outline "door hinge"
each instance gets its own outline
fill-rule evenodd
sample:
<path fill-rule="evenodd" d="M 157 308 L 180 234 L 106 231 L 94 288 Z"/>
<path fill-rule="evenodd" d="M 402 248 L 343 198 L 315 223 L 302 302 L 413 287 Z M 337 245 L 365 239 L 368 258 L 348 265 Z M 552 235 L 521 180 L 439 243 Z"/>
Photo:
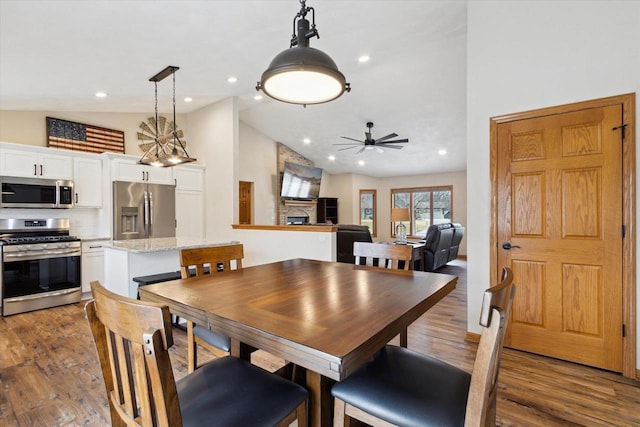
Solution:
<path fill-rule="evenodd" d="M 626 131 L 625 133 L 626 127 L 629 125 L 625 124 L 620 124 L 622 125 L 612 128 L 612 130 L 616 130 L 621 129 L 621 139 L 623 140 L 625 139 Z"/>
<path fill-rule="evenodd" d="M 624 225 L 622 225 L 622 238 L 625 238 L 626 236 L 626 226 Z"/>
<path fill-rule="evenodd" d="M 626 328 L 624 323 L 622 326 L 622 336 L 623 338 L 626 337 Z"/>

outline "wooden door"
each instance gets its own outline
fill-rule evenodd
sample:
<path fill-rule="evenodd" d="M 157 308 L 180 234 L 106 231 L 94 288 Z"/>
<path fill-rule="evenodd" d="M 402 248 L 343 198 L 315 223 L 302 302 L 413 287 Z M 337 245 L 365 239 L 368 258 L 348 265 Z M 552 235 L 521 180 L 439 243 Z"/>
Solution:
<path fill-rule="evenodd" d="M 622 141 L 620 129 L 616 129 L 622 122 L 622 105 L 613 105 L 502 123 L 497 126 L 497 267 L 512 266 L 516 291 L 510 330 L 505 344 L 514 348 L 616 371 L 622 371 L 622 329 L 623 319 L 622 290 L 623 234 Z"/>
<path fill-rule="evenodd" d="M 239 224 L 251 224 L 252 222 L 251 214 L 252 210 L 252 182 L 239 181 Z"/>

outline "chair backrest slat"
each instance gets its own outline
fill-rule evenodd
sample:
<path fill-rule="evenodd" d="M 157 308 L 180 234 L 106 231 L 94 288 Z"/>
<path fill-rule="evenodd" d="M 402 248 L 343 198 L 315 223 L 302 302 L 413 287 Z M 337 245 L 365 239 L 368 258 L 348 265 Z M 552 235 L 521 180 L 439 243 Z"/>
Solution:
<path fill-rule="evenodd" d="M 166 427 L 181 426 L 182 420 L 175 381 L 168 350 L 172 343 L 171 319 L 168 307 L 161 304 L 144 303 L 112 293 L 96 282 L 91 282 L 94 299 L 88 303 L 85 308 L 100 360 L 110 407 L 112 425 L 117 426 Z"/>
<path fill-rule="evenodd" d="M 183 279 L 191 277 L 191 273 L 188 267 L 195 267 L 197 276 L 205 274 L 204 265 L 209 264 L 210 274 L 232 270 L 232 262 L 233 260 L 237 269 L 242 269 L 242 259 L 244 256 L 242 243 L 229 245 L 207 247 L 186 249 L 180 251 L 181 276 Z"/>
<path fill-rule="evenodd" d="M 488 420 L 495 420 L 495 412 L 497 381 L 502 353 L 505 333 L 511 311 L 515 290 L 511 269 L 504 268 L 501 283 L 486 290 L 484 294 L 480 319 L 480 323 L 483 328 L 474 364 L 466 409 L 465 426 L 484 426 Z"/>
<path fill-rule="evenodd" d="M 364 257 L 366 266 L 374 266 L 374 260 L 377 260 L 379 267 L 383 268 L 398 269 L 400 261 L 404 261 L 404 270 L 409 270 L 411 264 L 413 248 L 411 245 L 399 245 L 379 243 L 358 242 L 354 242 L 354 247 L 353 251 L 355 258 L 355 264 L 359 264 Z"/>

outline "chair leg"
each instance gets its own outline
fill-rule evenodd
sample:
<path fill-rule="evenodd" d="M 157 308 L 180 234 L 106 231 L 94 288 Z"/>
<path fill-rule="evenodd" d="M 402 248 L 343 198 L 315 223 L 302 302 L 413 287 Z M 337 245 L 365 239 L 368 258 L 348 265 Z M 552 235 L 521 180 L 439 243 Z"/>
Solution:
<path fill-rule="evenodd" d="M 400 334 L 400 346 L 406 348 L 407 348 L 408 344 L 408 333 L 406 327 Z"/>
<path fill-rule="evenodd" d="M 350 421 L 350 417 L 347 416 L 345 411 L 346 409 L 346 403 L 340 399 L 336 398 L 334 400 L 334 414 L 333 427 L 348 427 L 351 425 Z"/>
<path fill-rule="evenodd" d="M 196 369 L 197 363 L 197 351 L 195 339 L 193 331 L 194 325 L 193 321 L 187 320 L 187 348 L 188 368 L 188 372 L 191 373 Z"/>

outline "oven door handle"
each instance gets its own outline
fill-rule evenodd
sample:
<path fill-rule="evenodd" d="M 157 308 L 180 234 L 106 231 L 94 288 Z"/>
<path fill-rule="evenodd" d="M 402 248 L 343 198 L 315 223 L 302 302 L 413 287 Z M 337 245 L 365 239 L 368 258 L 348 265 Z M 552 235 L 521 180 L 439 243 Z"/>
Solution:
<path fill-rule="evenodd" d="M 55 251 L 49 251 L 45 252 L 39 251 L 35 251 L 22 253 L 18 253 L 4 252 L 4 261 L 9 262 L 23 260 L 45 259 L 56 258 L 61 258 L 67 256 L 81 256 L 81 251 L 75 248 L 70 249 Z"/>
<path fill-rule="evenodd" d="M 64 290 L 41 293 L 26 296 L 14 297 L 4 299 L 4 301 L 9 303 L 45 298 L 43 297 L 48 297 L 64 295 L 76 292 L 82 288 L 79 287 L 73 287 L 75 288 L 64 289 Z"/>

